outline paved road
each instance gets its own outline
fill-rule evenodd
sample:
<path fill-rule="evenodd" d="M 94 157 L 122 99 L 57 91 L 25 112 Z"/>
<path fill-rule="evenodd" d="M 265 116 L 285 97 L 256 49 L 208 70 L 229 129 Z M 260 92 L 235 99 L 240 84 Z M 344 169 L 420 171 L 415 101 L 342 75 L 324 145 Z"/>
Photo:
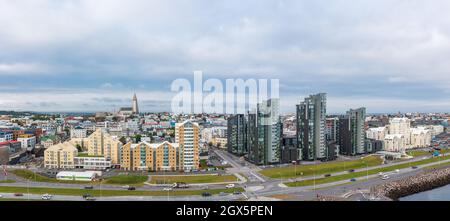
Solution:
<path fill-rule="evenodd" d="M 250 163 L 244 163 L 240 162 L 238 158 L 235 156 L 225 151 L 219 150 L 214 149 L 213 152 L 220 157 L 229 163 L 232 167 L 233 168 L 227 168 L 227 172 L 234 173 L 241 173 L 248 177 L 250 182 L 258 182 L 256 181 L 262 182 L 266 182 L 266 179 L 256 171 L 260 170 L 259 169 L 258 167 L 253 165 Z"/>
<path fill-rule="evenodd" d="M 175 197 L 168 195 L 170 196 L 125 196 L 103 197 L 96 197 L 94 201 L 175 201 L 173 200 L 180 201 L 230 201 L 243 199 L 246 198 L 242 195 L 236 195 L 230 194 L 226 196 L 212 196 L 208 197 L 196 196 L 179 196 Z M 42 200 L 42 195 L 36 194 L 28 194 L 24 193 L 23 196 L 18 197 L 14 196 L 14 193 L 0 193 L 5 199 L 30 200 Z M 80 196 L 74 196 L 54 195 L 51 200 L 54 201 L 85 201 L 85 199 Z"/>
<path fill-rule="evenodd" d="M 4 173 L 0 173 L 0 181 L 8 179 L 17 181 L 14 183 L 0 183 L 0 186 L 12 186 L 27 187 L 27 186 L 31 187 L 54 188 L 59 188 L 80 189 L 84 189 L 85 186 L 90 186 L 90 184 L 81 184 L 59 183 L 37 182 L 32 180 L 28 181 L 9 172 L 6 178 Z M 202 189 L 206 185 L 210 189 L 222 189 L 226 187 L 227 183 L 220 184 L 213 184 L 195 185 L 191 185 L 189 189 L 196 190 Z M 94 189 L 113 190 L 124 190 L 120 185 L 111 185 L 103 184 L 101 185 L 93 185 Z M 164 187 L 152 185 L 144 185 L 136 188 L 136 190 L 151 190 L 155 191 L 164 189 Z"/>
<path fill-rule="evenodd" d="M 367 170 L 371 170 L 376 169 L 388 167 L 402 164 L 411 163 L 418 161 L 419 161 L 432 158 L 431 154 L 430 156 L 423 156 L 411 159 L 412 160 L 406 160 L 392 163 L 379 165 L 366 168 L 355 169 L 354 173 L 355 172 L 363 172 Z M 309 176 L 293 178 L 286 179 L 290 182 L 318 179 L 319 178 L 323 178 L 323 175 L 318 175 L 314 176 Z M 348 171 L 342 171 L 338 172 L 332 173 L 329 175 L 335 176 L 340 175 L 347 174 L 351 173 Z M 448 154 L 442 154 L 445 156 L 450 155 L 450 153 L 446 153 Z"/>
<path fill-rule="evenodd" d="M 243 195 L 235 195 L 203 197 L 199 196 L 171 196 L 167 197 L 141 196 L 101 197 L 96 200 L 108 200 L 119 201 L 123 200 L 134 201 L 140 201 L 155 200 L 159 201 L 166 200 L 192 201 L 197 200 L 228 201 L 233 200 L 244 199 L 248 197 L 253 198 L 264 196 L 283 195 L 287 195 L 296 200 L 312 200 L 316 199 L 317 195 L 342 195 L 349 191 L 354 191 L 360 189 L 366 189 L 393 180 L 415 175 L 422 171 L 422 167 L 440 164 L 441 163 L 450 162 L 450 160 L 436 162 L 421 166 L 417 169 L 407 168 L 401 169 L 399 173 L 394 173 L 389 176 L 391 177 L 388 181 L 379 179 L 378 175 L 372 175 L 356 178 L 358 182 L 351 182 L 347 180 L 313 186 L 297 187 L 286 187 L 280 184 L 288 180 L 274 179 L 268 179 L 258 174 L 259 168 L 253 165 L 240 162 L 238 158 L 220 150 L 214 150 L 218 156 L 229 162 L 233 166 L 226 171 L 230 173 L 241 173 L 247 176 L 250 180 L 244 185 L 248 187 Z M 0 186 L 42 187 L 57 188 L 83 188 L 85 185 L 75 184 L 49 183 L 33 182 L 27 182 L 10 174 L 9 178 L 19 181 L 15 183 L 0 183 Z M 55 196 L 54 200 L 84 200 L 79 196 Z M 108 185 L 102 185 L 102 189 L 121 190 L 120 186 Z M 144 186 L 137 189 L 146 190 L 161 190 L 161 187 Z M 40 199 L 41 195 L 29 195 L 30 199 Z M 385 166 L 390 166 L 409 162 L 407 160 L 402 162 L 390 164 Z M 379 168 L 383 166 L 369 167 L 369 169 Z M 412 162 L 424 159 L 422 158 L 409 161 Z M 4 179 L 3 174 L 0 174 L 0 180 Z M 7 198 L 11 197 L 7 194 L 2 194 Z M 21 198 L 28 199 L 27 195 Z M 341 173 L 336 173 L 332 175 L 338 175 Z M 99 189 L 100 185 L 94 188 Z M 364 168 L 359 171 L 364 171 Z"/>
<path fill-rule="evenodd" d="M 368 189 L 371 187 L 379 185 L 394 180 L 405 178 L 405 177 L 417 175 L 418 173 L 423 172 L 423 168 L 429 166 L 438 165 L 442 163 L 450 162 L 450 160 L 446 160 L 439 162 L 434 162 L 429 164 L 418 166 L 418 169 L 406 168 L 399 170 L 399 173 L 390 173 L 389 175 L 390 179 L 386 180 L 380 179 L 378 174 L 372 175 L 356 178 L 357 182 L 351 182 L 350 180 L 346 180 L 330 183 L 313 186 L 298 187 L 282 188 L 283 187 L 269 189 L 263 188 L 265 189 L 259 191 L 255 191 L 255 194 L 261 196 L 279 195 L 290 194 L 296 195 L 298 199 L 302 200 L 312 200 L 316 198 L 317 194 L 322 195 L 341 195 L 351 190 L 362 189 Z"/>

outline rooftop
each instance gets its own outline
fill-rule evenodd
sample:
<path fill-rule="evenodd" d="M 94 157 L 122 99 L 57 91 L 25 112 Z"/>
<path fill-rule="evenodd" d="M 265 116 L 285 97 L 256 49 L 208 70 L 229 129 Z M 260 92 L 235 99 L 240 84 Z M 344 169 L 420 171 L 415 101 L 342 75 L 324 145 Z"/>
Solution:
<path fill-rule="evenodd" d="M 105 157 L 101 155 L 88 155 L 88 153 L 84 152 L 82 153 L 78 153 L 77 157 L 93 157 L 91 158 L 98 157 Z"/>

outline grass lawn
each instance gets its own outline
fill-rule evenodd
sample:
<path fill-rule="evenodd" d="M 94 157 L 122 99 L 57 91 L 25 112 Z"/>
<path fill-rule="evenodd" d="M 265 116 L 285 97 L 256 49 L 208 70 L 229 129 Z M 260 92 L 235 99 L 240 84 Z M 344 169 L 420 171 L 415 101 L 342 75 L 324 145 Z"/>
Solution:
<path fill-rule="evenodd" d="M 151 176 L 151 178 L 150 183 L 157 184 L 171 184 L 177 182 L 182 182 L 190 184 L 195 183 L 212 183 L 227 182 L 231 182 L 239 180 L 236 176 L 232 175 L 220 175 L 222 176 L 214 175 L 196 175 L 194 176 Z"/>
<path fill-rule="evenodd" d="M 133 184 L 141 184 L 141 185 L 148 180 L 148 176 L 132 175 L 120 175 L 116 176 L 105 179 L 104 184 L 114 184 L 118 185 Z"/>
<path fill-rule="evenodd" d="M 17 181 L 8 179 L 6 180 L 0 180 L 0 183 L 14 183 Z"/>
<path fill-rule="evenodd" d="M 450 156 L 442 156 L 444 157 L 439 157 L 413 162 L 396 165 L 387 167 L 369 170 L 368 173 L 370 175 L 377 174 L 380 172 L 389 172 L 398 169 L 409 168 L 407 167 L 417 166 L 434 162 L 438 162 L 438 161 L 450 159 Z M 324 178 L 319 178 L 315 180 L 315 185 L 334 182 L 345 180 L 349 180 L 352 178 L 363 177 L 367 175 L 367 171 L 360 171 L 362 172 L 357 172 L 346 174 L 335 176 Z M 314 185 L 314 180 L 303 180 L 305 181 L 294 182 L 284 183 L 290 187 L 307 186 Z"/>
<path fill-rule="evenodd" d="M 82 152 L 84 153 L 78 153 L 78 155 L 76 156 L 81 157 L 104 157 L 100 155 L 91 155 L 91 156 L 87 154 L 89 153 L 85 152 Z"/>
<path fill-rule="evenodd" d="M 208 168 L 207 164 L 207 160 L 206 159 L 202 159 L 201 161 L 200 159 L 200 169 L 207 169 Z"/>
<path fill-rule="evenodd" d="M 58 183 L 81 184 L 86 184 L 97 185 L 101 183 L 98 181 L 82 181 L 62 180 L 58 180 L 55 178 L 51 178 L 38 174 L 36 174 L 29 170 L 21 169 L 13 170 L 12 169 L 11 173 L 16 174 L 15 175 L 31 181 L 41 182 Z M 148 177 L 147 176 L 131 175 L 120 175 L 107 178 L 101 184 L 124 185 L 143 185 L 143 183 L 147 181 Z"/>
<path fill-rule="evenodd" d="M 200 159 L 200 167 L 199 169 L 201 170 L 211 168 L 216 168 L 220 170 L 225 170 L 227 168 L 231 168 L 232 166 L 228 164 L 228 165 L 213 166 L 209 166 L 207 165 L 207 161 L 206 159 L 202 159 L 201 161 Z"/>
<path fill-rule="evenodd" d="M 0 198 L 0 201 L 43 201 L 41 200 L 36 199 L 32 199 L 28 200 L 27 198 Z"/>
<path fill-rule="evenodd" d="M 80 196 L 80 197 L 84 194 L 89 194 L 93 196 L 167 196 L 167 191 L 145 191 L 111 190 L 102 190 L 100 193 L 100 189 L 87 190 L 83 189 L 73 189 L 51 188 L 46 188 L 30 187 L 28 191 L 26 187 L 4 187 L 0 187 L 0 192 L 9 193 L 26 193 L 29 191 L 30 194 L 44 194 L 46 193 L 54 195 L 63 195 Z M 238 191 L 242 192 L 245 191 L 241 188 L 231 188 L 229 189 L 222 189 L 200 190 L 177 190 L 169 192 L 170 196 L 181 196 L 196 195 L 200 195 L 204 192 L 208 192 L 212 194 L 219 194 L 220 192 L 231 193 Z"/>
<path fill-rule="evenodd" d="M 431 153 L 427 151 L 417 150 L 415 151 L 408 151 L 407 154 L 413 157 L 417 157 L 422 156 L 431 155 Z"/>
<path fill-rule="evenodd" d="M 316 174 L 316 175 L 332 173 L 344 171 L 352 169 L 358 169 L 366 167 L 366 162 L 370 168 L 370 166 L 374 166 L 381 165 L 382 161 L 379 156 L 369 156 L 364 158 L 350 161 L 343 161 L 323 163 L 318 164 L 314 165 L 301 165 L 293 166 L 295 165 L 279 168 L 271 168 L 260 171 L 260 173 L 268 177 L 273 178 L 290 178 L 302 176 L 310 176 Z"/>
<path fill-rule="evenodd" d="M 450 162 L 445 162 L 447 163 L 443 163 L 436 165 L 429 166 L 422 168 L 425 169 L 430 170 L 437 169 L 449 166 L 450 164 Z"/>
<path fill-rule="evenodd" d="M 10 172 L 19 177 L 30 180 L 30 181 L 41 182 L 58 183 L 62 183 L 81 184 L 95 184 L 99 182 L 78 181 L 60 180 L 55 179 L 57 178 L 50 178 L 33 172 L 29 170 L 23 169 L 18 169 L 10 171 Z"/>
<path fill-rule="evenodd" d="M 407 154 L 414 157 L 424 156 L 428 155 L 432 155 L 432 153 L 428 151 L 422 150 L 411 150 L 413 151 L 408 151 Z M 443 149 L 440 151 L 438 151 L 442 154 L 450 153 L 450 149 Z"/>

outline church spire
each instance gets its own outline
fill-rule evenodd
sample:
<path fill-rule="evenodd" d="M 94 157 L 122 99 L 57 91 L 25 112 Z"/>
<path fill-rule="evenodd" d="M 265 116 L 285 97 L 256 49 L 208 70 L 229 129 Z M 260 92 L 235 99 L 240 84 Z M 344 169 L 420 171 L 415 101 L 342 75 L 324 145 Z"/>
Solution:
<path fill-rule="evenodd" d="M 133 98 L 132 106 L 132 110 L 133 114 L 139 114 L 138 103 L 136 93 L 134 93 Z"/>

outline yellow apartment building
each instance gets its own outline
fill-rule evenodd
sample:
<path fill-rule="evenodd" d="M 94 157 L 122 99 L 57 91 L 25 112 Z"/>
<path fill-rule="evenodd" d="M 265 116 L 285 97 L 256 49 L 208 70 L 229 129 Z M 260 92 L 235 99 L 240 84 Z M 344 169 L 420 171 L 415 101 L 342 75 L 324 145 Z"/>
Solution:
<path fill-rule="evenodd" d="M 159 171 L 172 171 L 179 170 L 180 166 L 179 155 L 180 157 L 179 145 L 175 143 L 170 143 L 166 141 L 162 143 L 152 144 L 145 142 L 141 142 L 137 144 L 129 143 L 125 144 L 122 148 L 122 154 L 121 152 L 122 159 L 121 168 L 125 170 L 130 170 L 134 171 L 136 170 Z"/>
<path fill-rule="evenodd" d="M 99 128 L 93 133 L 85 140 L 87 147 L 89 156 L 101 156 L 105 157 L 111 160 L 112 165 L 120 165 L 119 152 L 122 145 L 118 138 L 110 135 L 103 130 L 104 129 Z"/>
<path fill-rule="evenodd" d="M 198 170 L 199 166 L 199 147 L 200 129 L 198 124 L 187 120 L 182 123 L 177 123 L 175 127 L 175 142 L 179 144 L 180 152 L 181 153 L 180 158 L 180 166 L 183 170 L 187 171 L 194 170 Z"/>
<path fill-rule="evenodd" d="M 60 143 L 52 146 L 48 148 L 44 151 L 44 167 L 50 169 L 71 169 L 75 168 L 74 157 L 76 157 L 78 154 L 77 148 L 75 146 L 68 142 L 63 142 L 65 143 Z"/>

